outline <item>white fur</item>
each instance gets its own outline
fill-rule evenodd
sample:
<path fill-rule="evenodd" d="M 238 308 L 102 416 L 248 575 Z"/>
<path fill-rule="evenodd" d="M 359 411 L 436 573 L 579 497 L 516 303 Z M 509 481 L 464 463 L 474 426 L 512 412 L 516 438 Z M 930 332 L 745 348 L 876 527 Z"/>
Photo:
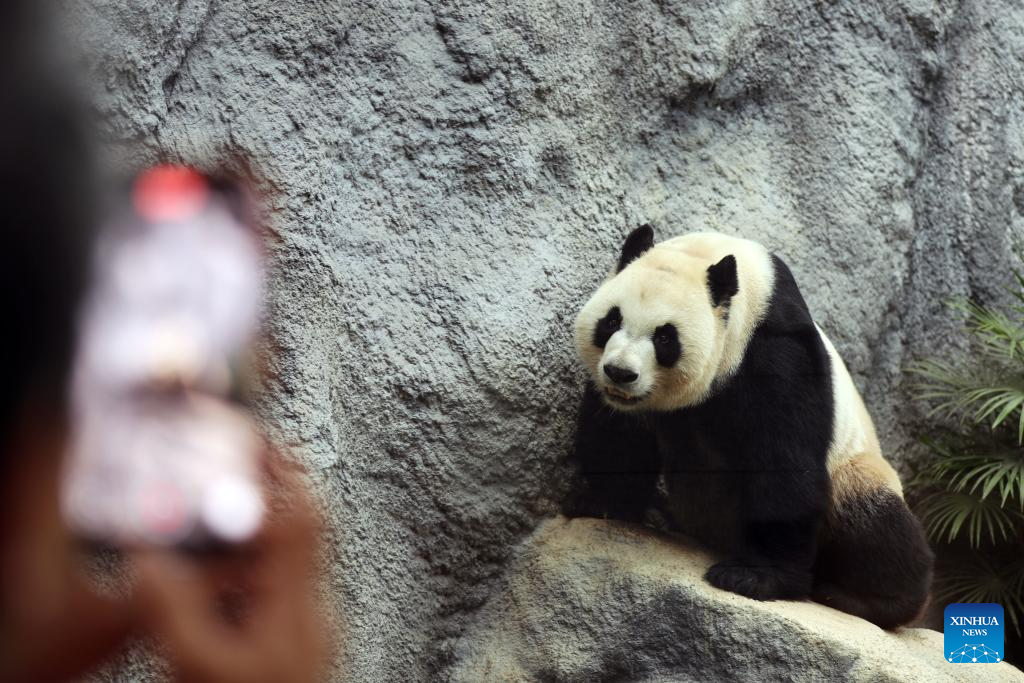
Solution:
<path fill-rule="evenodd" d="M 873 467 L 890 489 L 902 496 L 902 488 L 897 473 L 883 458 L 880 445 L 873 422 L 844 362 L 820 326 L 816 326 L 829 355 L 832 372 L 834 403 L 834 415 L 833 438 L 827 457 L 827 469 L 832 476 L 838 469 L 856 457 L 870 460 Z"/>

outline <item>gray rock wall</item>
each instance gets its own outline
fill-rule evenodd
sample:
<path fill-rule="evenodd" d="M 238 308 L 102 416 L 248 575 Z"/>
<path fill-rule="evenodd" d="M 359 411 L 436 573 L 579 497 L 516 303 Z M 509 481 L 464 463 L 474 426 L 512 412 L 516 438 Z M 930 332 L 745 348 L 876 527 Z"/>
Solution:
<path fill-rule="evenodd" d="M 458 666 L 456 642 L 494 589 L 515 545 L 553 511 L 566 486 L 564 465 L 582 373 L 575 367 L 569 330 L 574 312 L 614 260 L 617 244 L 632 226 L 650 220 L 662 237 L 704 228 L 761 239 L 789 262 L 814 312 L 852 367 L 892 457 L 902 463 L 911 449 L 918 413 L 906 400 L 901 368 L 919 354 L 957 346 L 941 299 L 961 295 L 995 298 L 1008 278 L 1008 245 L 1022 230 L 1024 207 L 1024 5 L 1010 0 L 725 0 L 485 0 L 470 2 L 306 0 L 86 0 L 66 4 L 66 26 L 96 54 L 94 95 L 110 138 L 133 163 L 166 159 L 205 164 L 233 150 L 264 178 L 274 229 L 273 337 L 278 356 L 266 398 L 266 423 L 306 463 L 329 518 L 327 606 L 347 627 L 335 674 L 370 681 L 432 679 Z"/>

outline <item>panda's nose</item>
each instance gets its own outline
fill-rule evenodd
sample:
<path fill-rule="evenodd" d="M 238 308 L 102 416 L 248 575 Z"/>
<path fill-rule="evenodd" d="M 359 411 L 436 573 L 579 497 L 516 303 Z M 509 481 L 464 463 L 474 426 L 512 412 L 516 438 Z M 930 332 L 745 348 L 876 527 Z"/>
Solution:
<path fill-rule="evenodd" d="M 620 384 L 628 384 L 636 380 L 639 377 L 637 373 L 627 369 L 612 365 L 606 364 L 604 367 L 604 373 L 613 381 Z"/>

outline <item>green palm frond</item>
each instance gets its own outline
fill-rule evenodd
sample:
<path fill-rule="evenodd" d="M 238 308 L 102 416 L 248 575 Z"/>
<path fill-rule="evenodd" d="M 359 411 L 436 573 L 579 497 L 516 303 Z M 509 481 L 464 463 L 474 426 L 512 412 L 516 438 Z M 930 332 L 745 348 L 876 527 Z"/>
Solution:
<path fill-rule="evenodd" d="M 1016 286 L 1015 288 L 1010 288 L 1010 294 L 1022 305 L 1014 306 L 1013 310 L 1018 313 L 1024 315 L 1024 271 L 1013 269 L 1013 274 Z M 1024 261 L 1024 251 L 1016 251 L 1019 260 Z"/>
<path fill-rule="evenodd" d="M 997 495 L 1001 508 L 1016 501 L 1016 507 L 1024 513 L 1024 452 L 1019 448 L 1005 446 L 991 439 L 974 438 L 964 435 L 955 446 L 938 440 L 923 440 L 938 457 L 924 466 L 914 481 L 914 486 L 929 486 L 938 485 L 952 492 L 966 492 L 985 500 L 992 493 Z"/>
<path fill-rule="evenodd" d="M 950 543 L 960 537 L 961 533 L 966 534 L 971 546 L 976 548 L 980 546 L 986 536 L 992 544 L 1013 539 L 1024 520 L 1024 515 L 1010 507 L 1003 507 L 994 497 L 982 498 L 972 493 L 947 489 L 934 492 L 922 499 L 918 506 L 918 511 L 928 535 L 932 540 Z"/>
<path fill-rule="evenodd" d="M 998 564 L 982 556 L 976 556 L 968 562 L 956 566 L 942 573 L 936 580 L 934 588 L 934 599 L 938 602 L 997 603 L 1003 606 L 1007 617 L 1017 634 L 1021 635 L 1024 622 L 1024 559 L 1008 564 Z"/>
<path fill-rule="evenodd" d="M 969 301 L 956 301 L 949 305 L 963 315 L 965 331 L 969 332 L 971 353 L 954 362 L 931 357 L 908 368 L 918 381 L 912 388 L 918 399 L 931 405 L 930 415 L 941 415 L 956 422 L 936 426 L 937 436 L 921 440 L 931 449 L 932 457 L 919 465 L 918 474 L 910 486 L 925 496 L 916 507 L 930 540 L 948 544 L 965 537 L 974 552 L 938 572 L 935 582 L 935 599 L 940 602 L 992 602 L 1001 604 L 1019 638 L 1024 624 L 1024 446 L 1024 271 L 1014 270 L 1011 294 L 1015 302 L 1004 311 L 994 310 Z M 1024 248 L 1017 252 L 1024 264 Z"/>
<path fill-rule="evenodd" d="M 965 326 L 980 343 L 982 351 L 994 358 L 1009 361 L 1024 361 L 1024 326 L 1013 320 L 1003 312 L 981 306 L 974 302 L 961 300 L 951 303 L 951 307 L 966 314 Z"/>
<path fill-rule="evenodd" d="M 1024 271 L 1019 268 L 1014 268 L 1011 270 L 1013 277 L 1013 284 L 1005 288 L 1017 303 L 1009 307 L 1011 311 L 1017 315 L 1020 321 L 1024 322 Z M 1024 263 L 1024 243 L 1014 245 L 1013 250 L 1019 262 Z"/>
<path fill-rule="evenodd" d="M 1018 444 L 1024 444 L 1024 375 L 997 375 L 992 370 L 971 370 L 954 367 L 942 361 L 930 359 L 909 366 L 909 371 L 922 379 L 913 388 L 918 398 L 934 404 L 931 414 L 943 413 L 947 417 L 959 416 L 994 430 L 1002 427 L 1015 428 Z"/>

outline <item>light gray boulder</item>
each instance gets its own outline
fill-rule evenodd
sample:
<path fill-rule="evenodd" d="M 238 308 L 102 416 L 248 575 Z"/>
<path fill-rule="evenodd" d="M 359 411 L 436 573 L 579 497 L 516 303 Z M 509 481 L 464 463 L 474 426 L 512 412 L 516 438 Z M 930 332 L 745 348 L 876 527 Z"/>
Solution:
<path fill-rule="evenodd" d="M 572 355 L 572 316 L 609 267 L 627 230 L 649 220 L 663 237 L 692 230 L 724 230 L 761 240 L 788 260 L 815 315 L 845 357 L 895 462 L 906 462 L 922 417 L 907 398 L 902 370 L 910 359 L 959 344 L 941 300 L 968 294 L 992 300 L 1008 280 L 1009 246 L 1024 224 L 1024 6 L 1014 0 L 865 0 L 857 3 L 810 0 L 481 0 L 474 2 L 427 0 L 87 0 L 66 3 L 65 25 L 96 54 L 92 83 L 107 137 L 131 163 L 169 159 L 209 165 L 232 150 L 262 177 L 273 226 L 272 334 L 277 356 L 264 401 L 265 424 L 306 464 L 329 521 L 324 608 L 345 625 L 346 643 L 333 675 L 360 681 L 437 680 L 457 664 L 477 612 L 496 588 L 516 544 L 556 511 L 568 481 L 564 465 L 583 376 Z"/>
<path fill-rule="evenodd" d="M 591 681 L 601 680 L 694 682 L 717 681 L 927 681 L 931 682 L 1024 681 L 1024 674 L 1008 664 L 961 665 L 944 661 L 942 634 L 928 629 L 911 628 L 889 633 L 863 620 L 812 602 L 759 602 L 713 588 L 702 577 L 714 559 L 681 539 L 659 536 L 646 529 L 622 523 L 560 517 L 544 523 L 520 547 L 497 591 L 472 625 L 468 636 L 458 648 L 453 680 L 466 682 Z"/>

